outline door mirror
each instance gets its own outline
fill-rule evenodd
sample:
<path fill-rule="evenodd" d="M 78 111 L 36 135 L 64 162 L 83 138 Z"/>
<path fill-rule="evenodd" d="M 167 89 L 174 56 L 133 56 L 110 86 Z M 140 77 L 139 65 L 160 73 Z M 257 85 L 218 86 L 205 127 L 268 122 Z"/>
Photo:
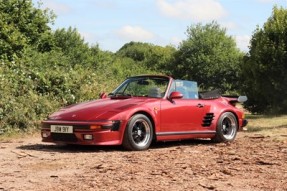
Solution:
<path fill-rule="evenodd" d="M 103 92 L 99 94 L 100 99 L 102 99 L 107 98 L 107 94 L 104 92 Z"/>
<path fill-rule="evenodd" d="M 176 99 L 180 99 L 183 98 L 183 94 L 179 92 L 175 91 L 176 92 L 172 92 L 169 97 L 170 100 Z"/>

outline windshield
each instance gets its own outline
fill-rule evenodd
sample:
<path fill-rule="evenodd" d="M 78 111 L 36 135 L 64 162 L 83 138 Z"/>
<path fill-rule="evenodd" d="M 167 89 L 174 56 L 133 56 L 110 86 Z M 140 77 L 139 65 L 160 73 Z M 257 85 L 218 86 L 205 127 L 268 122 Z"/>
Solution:
<path fill-rule="evenodd" d="M 130 78 L 125 81 L 109 95 L 114 96 L 122 95 L 127 96 L 133 96 L 137 97 L 140 96 L 149 97 L 160 98 L 164 97 L 166 91 L 168 86 L 169 80 L 170 79 L 166 77 L 150 76 L 139 76 L 141 77 L 136 77 Z"/>

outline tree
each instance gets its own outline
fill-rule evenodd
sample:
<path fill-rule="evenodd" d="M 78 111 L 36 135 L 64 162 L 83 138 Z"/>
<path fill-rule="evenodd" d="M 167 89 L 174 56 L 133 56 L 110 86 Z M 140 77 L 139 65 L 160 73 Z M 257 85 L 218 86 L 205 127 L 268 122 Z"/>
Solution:
<path fill-rule="evenodd" d="M 83 65 L 91 64 L 95 55 L 93 57 L 92 53 L 97 55 L 97 49 L 99 50 L 98 46 L 96 46 L 91 49 L 90 50 L 89 44 L 85 42 L 83 38 L 80 34 L 75 28 L 69 27 L 68 29 L 64 29 L 64 28 L 56 30 L 53 35 L 54 37 L 54 43 L 56 47 L 61 49 L 61 50 L 65 55 L 70 57 L 70 65 L 74 65 L 78 64 Z"/>
<path fill-rule="evenodd" d="M 169 67 L 175 77 L 180 78 L 194 80 L 198 82 L 202 90 L 214 89 L 215 88 L 232 93 L 238 91 L 239 64 L 243 56 L 243 55 L 237 47 L 234 39 L 226 34 L 226 29 L 219 27 L 221 26 L 214 21 L 205 25 L 200 24 L 188 26 L 187 33 L 187 39 L 181 42 L 178 50 L 175 54 L 175 61 Z"/>
<path fill-rule="evenodd" d="M 245 104 L 250 111 L 261 113 L 266 112 L 283 113 L 287 113 L 287 75 L 286 77 L 287 68 L 287 9 L 279 8 L 275 6 L 272 14 L 262 28 L 257 28 L 252 36 L 250 50 L 246 57 L 244 62 L 242 65 L 242 77 L 245 85 L 243 89 L 249 97 L 249 101 Z"/>
<path fill-rule="evenodd" d="M 120 57 L 125 57 L 133 59 L 136 62 L 152 70 L 156 70 L 162 72 L 166 71 L 166 65 L 170 63 L 173 59 L 173 55 L 176 50 L 175 48 L 171 46 L 167 46 L 163 47 L 155 45 L 149 43 L 135 42 L 130 42 L 126 44 L 115 54 Z"/>
<path fill-rule="evenodd" d="M 47 9 L 43 10 L 39 8 L 34 8 L 33 5 L 32 0 L 0 0 L 0 58 L 7 58 L 12 61 L 16 57 L 20 57 L 24 48 L 28 46 L 32 45 L 36 47 L 41 46 L 42 41 L 42 37 L 47 35 L 50 31 L 49 23 L 52 23 L 54 18 L 55 18 L 54 14 Z"/>

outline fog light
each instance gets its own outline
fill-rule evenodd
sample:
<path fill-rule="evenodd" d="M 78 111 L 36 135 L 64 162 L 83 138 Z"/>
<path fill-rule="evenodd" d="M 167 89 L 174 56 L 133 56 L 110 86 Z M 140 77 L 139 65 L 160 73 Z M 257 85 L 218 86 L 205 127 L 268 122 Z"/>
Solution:
<path fill-rule="evenodd" d="M 45 138 L 49 137 L 50 133 L 48 132 L 42 132 L 42 137 Z"/>
<path fill-rule="evenodd" d="M 84 140 L 93 140 L 93 135 L 87 134 L 86 134 L 83 136 Z"/>

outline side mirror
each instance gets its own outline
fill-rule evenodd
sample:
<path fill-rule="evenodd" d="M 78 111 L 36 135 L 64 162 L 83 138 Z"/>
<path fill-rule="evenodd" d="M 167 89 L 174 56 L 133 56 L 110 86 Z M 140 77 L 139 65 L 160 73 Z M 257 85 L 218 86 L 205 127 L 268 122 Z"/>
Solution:
<path fill-rule="evenodd" d="M 175 91 L 176 92 L 172 92 L 169 97 L 170 100 L 176 99 L 180 99 L 183 98 L 183 94 L 179 92 Z"/>
<path fill-rule="evenodd" d="M 104 92 L 103 92 L 99 94 L 99 98 L 102 99 L 107 98 L 107 94 Z"/>

